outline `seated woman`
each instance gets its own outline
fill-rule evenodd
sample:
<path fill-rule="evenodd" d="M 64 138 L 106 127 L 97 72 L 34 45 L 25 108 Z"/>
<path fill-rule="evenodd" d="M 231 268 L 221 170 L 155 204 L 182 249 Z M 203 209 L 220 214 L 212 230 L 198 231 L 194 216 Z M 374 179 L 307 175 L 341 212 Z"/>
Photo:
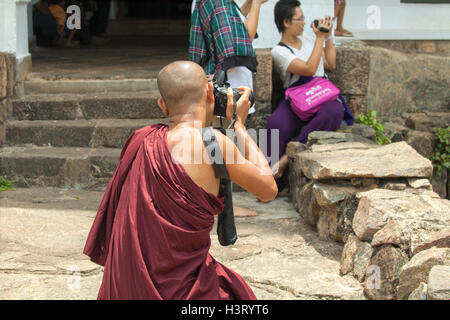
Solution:
<path fill-rule="evenodd" d="M 332 39 L 331 32 L 327 33 L 321 32 L 312 23 L 311 27 L 315 34 L 314 38 L 303 35 L 306 21 L 298 0 L 281 0 L 276 3 L 274 12 L 276 26 L 282 34 L 280 43 L 271 50 L 275 70 L 280 75 L 284 89 L 306 83 L 315 77 L 325 77 L 324 69 L 333 70 L 336 66 L 336 50 Z M 336 131 L 343 121 L 349 125 L 353 124 L 353 115 L 341 95 L 336 100 L 323 104 L 318 112 L 307 122 L 302 121 L 291 109 L 284 96 L 268 120 L 266 127 L 268 131 L 268 155 L 271 156 L 271 149 L 276 147 L 271 145 L 270 133 L 272 129 L 279 129 L 279 142 L 278 146 L 280 159 L 278 163 L 271 163 L 274 176 L 279 182 L 288 164 L 288 158 L 285 153 L 287 144 L 293 139 L 306 144 L 309 133 L 313 131 Z M 331 16 L 319 20 L 319 25 L 332 31 L 333 23 Z M 283 187 L 279 185 L 279 191 Z"/>

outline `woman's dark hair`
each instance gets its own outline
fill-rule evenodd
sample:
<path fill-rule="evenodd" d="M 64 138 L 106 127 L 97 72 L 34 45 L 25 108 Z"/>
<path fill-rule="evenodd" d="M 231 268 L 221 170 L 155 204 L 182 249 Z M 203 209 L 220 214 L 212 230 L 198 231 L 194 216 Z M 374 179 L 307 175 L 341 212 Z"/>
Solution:
<path fill-rule="evenodd" d="M 291 20 L 295 12 L 296 7 L 298 7 L 301 5 L 300 1 L 296 0 L 281 0 L 276 3 L 274 10 L 275 23 L 280 33 L 281 33 L 285 30 L 284 24 L 284 20 L 286 19 Z"/>

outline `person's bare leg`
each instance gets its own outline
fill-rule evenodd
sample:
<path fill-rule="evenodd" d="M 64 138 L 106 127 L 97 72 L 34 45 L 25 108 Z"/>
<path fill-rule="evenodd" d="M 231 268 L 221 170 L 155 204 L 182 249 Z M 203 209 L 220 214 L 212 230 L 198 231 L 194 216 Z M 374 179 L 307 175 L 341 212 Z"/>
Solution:
<path fill-rule="evenodd" d="M 342 4 L 337 7 L 339 7 L 337 17 L 337 26 L 335 31 L 335 35 L 338 36 L 353 36 L 353 34 L 349 31 L 343 28 L 343 22 L 345 11 L 346 3 L 344 0 Z"/>
<path fill-rule="evenodd" d="M 336 4 L 334 4 L 334 15 L 333 19 L 334 21 L 337 17 L 339 12 L 340 6 Z"/>
<path fill-rule="evenodd" d="M 77 43 L 73 42 L 72 40 L 77 30 L 75 29 L 70 32 L 68 37 L 65 42 L 65 47 L 80 47 L 79 42 Z"/>
<path fill-rule="evenodd" d="M 236 206 L 233 206 L 234 216 L 237 217 L 251 217 L 258 216 L 258 214 L 256 210 L 252 210 Z"/>
<path fill-rule="evenodd" d="M 280 159 L 278 163 L 275 164 L 272 168 L 274 178 L 277 179 L 281 178 L 284 172 L 288 165 L 288 158 L 287 154 L 284 154 Z"/>

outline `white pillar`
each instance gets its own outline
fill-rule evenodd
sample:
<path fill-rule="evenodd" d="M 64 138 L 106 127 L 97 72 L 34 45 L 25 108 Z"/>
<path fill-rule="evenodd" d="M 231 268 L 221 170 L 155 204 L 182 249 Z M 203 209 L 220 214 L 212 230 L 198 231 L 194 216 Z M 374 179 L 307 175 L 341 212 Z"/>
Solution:
<path fill-rule="evenodd" d="M 29 52 L 28 41 L 28 11 L 27 6 L 30 0 L 0 0 L 0 52 L 6 52 L 14 54 L 16 58 L 16 70 L 15 81 L 19 82 L 23 81 L 27 73 L 31 71 L 31 56 Z"/>
<path fill-rule="evenodd" d="M 0 52 L 16 53 L 17 43 L 16 8 L 16 4 L 14 0 L 0 0 Z"/>

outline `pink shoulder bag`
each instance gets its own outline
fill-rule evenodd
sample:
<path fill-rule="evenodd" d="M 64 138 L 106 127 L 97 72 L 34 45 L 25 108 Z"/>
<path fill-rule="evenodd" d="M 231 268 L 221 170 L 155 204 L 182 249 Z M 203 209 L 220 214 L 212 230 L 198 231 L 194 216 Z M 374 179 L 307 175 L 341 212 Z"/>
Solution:
<path fill-rule="evenodd" d="M 321 77 L 317 77 L 302 85 L 290 88 L 285 91 L 285 95 L 286 99 L 290 104 L 292 110 L 302 121 L 306 121 L 310 120 L 323 104 L 337 99 L 340 92 L 338 88 L 330 81 Z"/>

